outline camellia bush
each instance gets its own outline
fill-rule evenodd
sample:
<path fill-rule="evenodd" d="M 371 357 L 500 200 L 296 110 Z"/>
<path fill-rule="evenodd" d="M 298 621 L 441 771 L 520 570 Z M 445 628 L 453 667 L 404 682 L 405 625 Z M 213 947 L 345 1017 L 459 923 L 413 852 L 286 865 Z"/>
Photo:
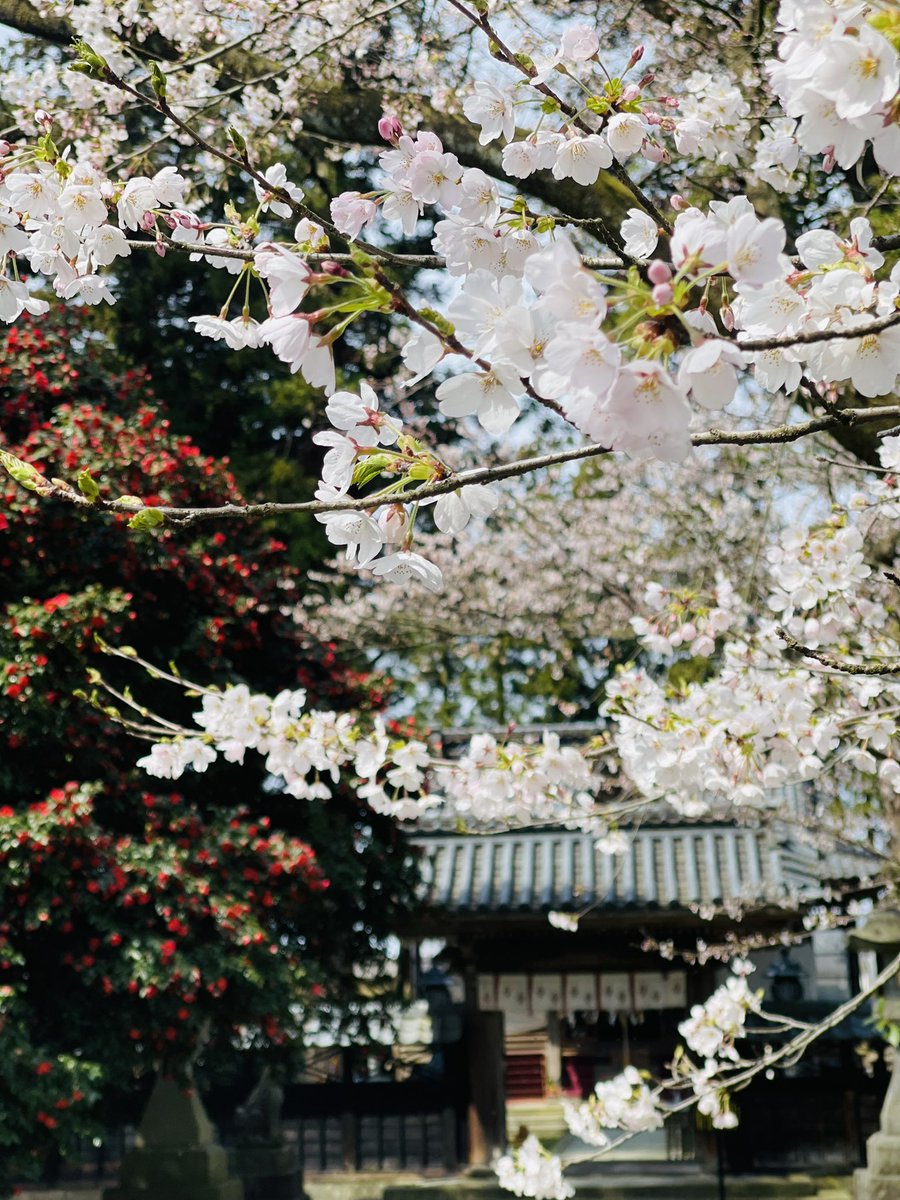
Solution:
<path fill-rule="evenodd" d="M 240 1049 L 285 1053 L 299 1045 L 305 1020 L 348 1005 L 356 992 L 352 963 L 374 963 L 393 914 L 409 901 L 415 873 L 393 825 L 349 793 L 335 805 L 287 809 L 281 796 L 265 792 L 265 772 L 228 768 L 160 790 L 134 767 L 133 736 L 120 722 L 141 717 L 128 698 L 133 671 L 111 672 L 104 639 L 149 656 L 164 675 L 172 660 L 225 682 L 300 684 L 317 703 L 366 709 L 382 700 L 372 683 L 341 666 L 330 647 L 306 634 L 290 613 L 298 581 L 279 544 L 250 525 L 207 541 L 190 531 L 129 530 L 130 515 L 87 528 L 72 508 L 9 484 L 0 532 L 0 1046 L 0 1159 L 7 1176 L 41 1167 L 47 1149 L 65 1150 L 77 1134 L 99 1131 L 139 1081 L 160 1066 L 177 1072 L 206 1054 L 222 1077 Z M 62 474 L 73 469 L 83 482 L 113 478 L 125 494 L 141 487 L 152 504 L 206 496 L 210 501 L 241 500 L 226 465 L 202 454 L 189 438 L 175 437 L 143 371 L 120 370 L 109 347 L 70 309 L 38 325 L 21 323 L 8 328 L 0 384 L 2 448 Z M 164 695 L 189 715 L 192 704 L 159 678 Z M 382 888 L 382 900 L 362 904 L 361 894 Z M 103 675 L 102 703 L 91 705 Z"/>
<path fill-rule="evenodd" d="M 279 513 L 311 512 L 367 589 L 409 588 L 412 605 L 441 607 L 444 572 L 495 532 L 513 496 L 549 545 L 561 542 L 552 507 L 578 544 L 564 487 L 532 509 L 523 476 L 590 463 L 652 460 L 665 473 L 645 535 L 662 546 L 672 510 L 708 520 L 691 477 L 744 470 L 771 482 L 751 553 L 666 560 L 656 580 L 625 539 L 602 546 L 618 596 L 642 603 L 630 626 L 641 660 L 608 672 L 595 736 L 584 745 L 507 743 L 480 732 L 455 760 L 441 760 L 424 740 L 398 737 L 366 709 L 340 712 L 290 680 L 278 691 L 221 686 L 204 664 L 179 664 L 195 702 L 159 696 L 159 666 L 113 620 L 111 674 L 132 667 L 137 708 L 116 715 L 152 745 L 133 755 L 149 777 L 180 782 L 236 762 L 280 782 L 285 804 L 339 806 L 349 793 L 382 817 L 406 821 L 439 804 L 464 823 L 560 821 L 610 836 L 622 816 L 663 798 L 688 817 L 713 812 L 771 819 L 773 789 L 809 783 L 815 831 L 870 850 L 884 895 L 895 888 L 900 779 L 895 731 L 900 657 L 893 524 L 898 512 L 900 328 L 896 177 L 900 170 L 900 7 L 892 0 L 752 0 L 631 6 L 457 0 L 224 6 L 217 14 L 163 4 L 147 10 L 90 2 L 0 5 L 0 15 L 20 34 L 5 75 L 10 130 L 2 149 L 0 317 L 46 319 L 45 289 L 74 304 L 112 304 L 123 258 L 176 254 L 234 281 L 220 310 L 189 317 L 195 333 L 241 354 L 274 355 L 321 394 L 322 473 L 315 495 L 270 505 L 197 491 L 167 499 L 139 471 L 127 490 L 100 482 L 76 460 L 52 471 L 28 442 L 2 456 L 11 481 L 47 523 L 61 506 L 82 520 L 86 538 L 126 518 L 138 559 L 187 529 L 201 558 L 224 532 Z M 599 1151 L 694 1104 L 723 1128 L 735 1123 L 728 1091 L 794 1057 L 873 993 L 868 988 L 826 1020 L 754 1059 L 742 1044 L 746 1018 L 761 1004 L 740 959 L 727 983 L 683 1022 L 670 1078 L 649 1081 L 629 1068 L 569 1115 L 572 1128 Z M 405 364 L 386 386 L 337 389 L 333 347 L 356 334 L 376 317 Z M 321 180 L 338 154 L 361 182 L 314 207 L 284 161 L 293 142 L 320 146 Z M 531 1141 L 498 1165 L 504 1185 L 529 1196 L 570 1195 L 558 1163 Z M 794 452 L 819 473 L 819 504 L 807 504 L 782 467 Z M 102 671 L 84 702 L 102 713 L 126 692 Z M 619 797 L 597 802 L 597 760 L 622 780 Z M 236 179 L 255 199 L 209 206 Z M 12 687 L 35 688 L 33 661 Z"/>

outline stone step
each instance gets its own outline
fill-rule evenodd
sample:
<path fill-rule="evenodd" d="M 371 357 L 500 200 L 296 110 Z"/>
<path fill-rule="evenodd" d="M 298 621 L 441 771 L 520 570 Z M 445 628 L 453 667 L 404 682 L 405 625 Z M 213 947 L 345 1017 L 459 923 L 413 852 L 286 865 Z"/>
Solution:
<path fill-rule="evenodd" d="M 610 1174 L 604 1178 L 597 1175 L 577 1181 L 577 1200 L 718 1200 L 720 1193 L 718 1181 L 714 1176 L 686 1171 L 666 1173 L 654 1170 L 653 1174 Z M 799 1198 L 818 1200 L 819 1181 L 810 1176 L 794 1175 L 786 1177 L 760 1176 L 729 1176 L 726 1180 L 726 1200 L 793 1200 Z M 509 1194 L 489 1181 L 459 1179 L 453 1182 L 386 1188 L 381 1200 L 509 1200 Z"/>

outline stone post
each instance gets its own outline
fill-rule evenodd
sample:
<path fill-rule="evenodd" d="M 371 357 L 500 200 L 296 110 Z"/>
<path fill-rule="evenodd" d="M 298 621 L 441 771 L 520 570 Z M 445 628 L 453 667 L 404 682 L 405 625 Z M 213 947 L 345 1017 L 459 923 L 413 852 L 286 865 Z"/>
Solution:
<path fill-rule="evenodd" d="M 854 1200 L 897 1200 L 900 1195 L 900 1063 L 895 1055 L 891 1078 L 880 1116 L 880 1129 L 867 1139 L 866 1168 L 857 1170 L 854 1177 Z"/>
<path fill-rule="evenodd" d="M 233 1168 L 243 1181 L 245 1200 L 303 1200 L 302 1176 L 298 1146 L 287 1141 L 282 1125 L 281 1117 L 284 1095 L 277 1071 L 267 1067 L 245 1103 L 235 1113 L 235 1143 L 231 1158 Z"/>
<path fill-rule="evenodd" d="M 226 1150 L 216 1141 L 215 1133 L 196 1090 L 192 1084 L 158 1076 L 138 1130 L 136 1148 L 128 1153 L 123 1160 L 119 1186 L 104 1191 L 102 1200 L 243 1200 L 243 1189 L 240 1181 L 229 1175 Z"/>

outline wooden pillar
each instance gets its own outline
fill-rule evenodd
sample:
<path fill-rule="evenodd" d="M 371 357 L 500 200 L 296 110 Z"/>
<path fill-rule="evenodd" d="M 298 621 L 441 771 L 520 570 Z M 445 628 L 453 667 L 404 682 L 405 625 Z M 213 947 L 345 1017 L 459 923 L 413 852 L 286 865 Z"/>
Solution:
<path fill-rule="evenodd" d="M 545 1047 L 545 1077 L 547 1085 L 551 1090 L 560 1086 L 562 1082 L 561 1020 L 558 1011 L 548 1011 L 546 1015 L 547 1021 L 547 1029 Z"/>
<path fill-rule="evenodd" d="M 470 1165 L 489 1165 L 495 1151 L 502 1151 L 506 1145 L 506 1106 L 504 1070 L 504 1030 L 502 1013 L 471 1010 L 466 1014 L 466 1052 L 468 1063 L 468 1101 L 467 1114 L 468 1136 L 468 1161 Z"/>

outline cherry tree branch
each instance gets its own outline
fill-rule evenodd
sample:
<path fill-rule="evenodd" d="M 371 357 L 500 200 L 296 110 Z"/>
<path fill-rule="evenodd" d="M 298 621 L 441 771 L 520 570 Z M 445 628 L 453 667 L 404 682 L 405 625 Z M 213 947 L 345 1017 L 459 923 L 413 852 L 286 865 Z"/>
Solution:
<path fill-rule="evenodd" d="M 521 60 L 500 38 L 487 16 L 472 11 L 459 0 L 449 0 L 450 4 L 487 37 L 495 54 L 521 73 L 537 91 L 554 101 L 575 126 L 585 133 L 591 134 L 597 131 L 577 115 L 577 111 L 557 94 L 545 83 L 533 83 L 532 78 L 537 73 L 534 67 Z M 671 224 L 654 203 L 615 158 L 609 172 L 627 188 L 642 207 L 667 234 L 672 232 Z M 619 234 L 608 227 L 602 218 L 596 218 L 598 227 L 606 241 L 629 261 L 635 261 L 624 250 L 624 244 Z"/>
<path fill-rule="evenodd" d="M 749 352 L 757 352 L 803 344 L 809 344 L 838 339 L 857 339 L 882 332 L 900 323 L 900 309 L 886 316 L 863 325 L 852 327 L 843 327 L 804 331 L 780 336 L 742 340 L 739 337 L 737 343 L 741 350 Z"/>
<path fill-rule="evenodd" d="M 777 633 L 790 651 L 807 658 L 810 658 L 835 671 L 845 674 L 874 677 L 900 675 L 900 664 L 889 665 L 885 664 L 862 664 L 850 663 L 820 650 L 805 646 L 792 636 L 782 627 L 777 627 Z"/>
<path fill-rule="evenodd" d="M 249 249 L 175 241 L 164 234 L 159 240 L 127 239 L 129 248 L 143 251 L 158 250 L 159 245 L 178 253 L 194 254 L 210 257 L 229 258 L 248 262 L 254 260 L 255 250 Z M 446 258 L 441 255 L 382 251 L 379 258 L 394 265 L 410 268 L 441 269 L 446 266 Z M 627 270 L 628 266 L 621 258 L 614 256 L 582 256 L 583 265 L 590 269 L 613 271 Z M 309 263 L 336 262 L 349 265 L 357 264 L 358 260 L 351 253 L 335 252 L 312 252 L 301 254 L 302 259 Z M 361 246 L 368 251 L 368 243 Z"/>
<path fill-rule="evenodd" d="M 43 496 L 63 501 L 81 508 L 118 516 L 132 516 L 139 511 L 152 511 L 178 525 L 186 525 L 196 521 L 224 518 L 254 518 L 293 513 L 323 514 L 331 512 L 372 510 L 388 503 L 412 503 L 442 496 L 472 485 L 490 483 L 521 476 L 554 466 L 606 455 L 613 452 L 609 446 L 594 443 L 544 455 L 521 459 L 515 462 L 449 473 L 443 477 L 403 491 L 326 501 L 264 502 L 200 507 L 161 505 L 141 509 L 134 503 L 125 504 L 120 500 L 90 499 L 59 479 L 46 479 L 29 467 L 40 486 L 31 488 Z M 900 419 L 900 405 L 841 410 L 839 415 L 827 415 L 792 424 L 749 430 L 708 430 L 691 435 L 692 446 L 763 445 L 793 442 L 815 433 L 887 419 Z"/>
<path fill-rule="evenodd" d="M 788 1065 L 800 1058 L 807 1048 L 822 1036 L 838 1026 L 875 995 L 900 972 L 900 953 L 876 977 L 870 984 L 819 1022 L 805 1029 L 779 1047 L 768 1051 L 752 1063 L 717 1081 L 717 1086 L 726 1091 L 742 1088 L 758 1075 L 780 1065 Z M 565 1167 L 599 1159 L 640 1133 L 639 1128 L 610 1141 L 608 1145 L 588 1154 L 576 1156 L 566 1160 Z M 678 1113 L 688 1110 L 698 1103 L 702 1096 L 693 1094 L 667 1108 L 661 1114 L 664 1120 Z M 664 1091 L 667 1086 L 684 1086 L 683 1080 L 672 1080 L 663 1085 L 658 1091 Z"/>

